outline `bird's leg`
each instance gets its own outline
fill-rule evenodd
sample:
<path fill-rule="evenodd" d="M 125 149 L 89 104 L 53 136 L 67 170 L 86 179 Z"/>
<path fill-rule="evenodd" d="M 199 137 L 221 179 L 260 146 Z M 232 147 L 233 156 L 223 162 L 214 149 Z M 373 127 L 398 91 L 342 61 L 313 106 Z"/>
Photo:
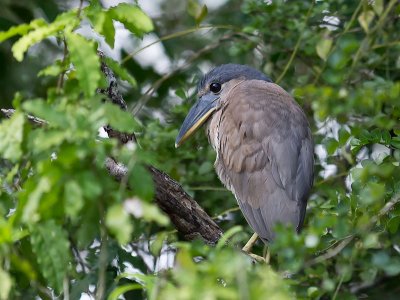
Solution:
<path fill-rule="evenodd" d="M 251 250 L 253 246 L 254 245 L 258 238 L 258 234 L 256 233 L 255 232 L 252 236 L 242 249 L 242 251 L 247 252 L 245 253 L 250 253 Z"/>
<path fill-rule="evenodd" d="M 270 260 L 270 255 L 271 257 L 270 251 L 268 245 L 265 247 L 267 247 L 266 252 L 264 256 L 265 263 L 268 264 L 269 264 Z"/>
<path fill-rule="evenodd" d="M 266 262 L 265 258 L 261 256 L 254 254 L 250 252 L 253 246 L 257 240 L 258 238 L 258 234 L 256 233 L 255 232 L 246 244 L 242 249 L 243 253 L 244 252 L 255 260 L 259 262 Z"/>

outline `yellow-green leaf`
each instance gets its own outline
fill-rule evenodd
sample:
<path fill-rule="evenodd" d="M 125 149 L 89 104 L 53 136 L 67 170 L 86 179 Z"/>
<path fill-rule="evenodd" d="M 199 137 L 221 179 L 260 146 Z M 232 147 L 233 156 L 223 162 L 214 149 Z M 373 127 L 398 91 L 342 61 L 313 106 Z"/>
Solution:
<path fill-rule="evenodd" d="M 110 16 L 115 20 L 119 21 L 124 24 L 126 28 L 137 36 L 141 37 L 145 33 L 152 31 L 154 27 L 152 21 L 139 7 L 126 3 L 122 3 L 117 6 L 113 7 L 109 10 Z"/>
<path fill-rule="evenodd" d="M 316 47 L 316 51 L 319 57 L 325 61 L 326 61 L 327 58 L 332 46 L 332 40 L 328 38 L 323 38 L 317 43 Z"/>
<path fill-rule="evenodd" d="M 110 47 L 114 49 L 115 35 L 115 30 L 113 22 L 112 16 L 109 11 L 105 11 L 97 1 L 92 1 L 88 7 L 84 11 L 86 15 L 92 24 L 94 28 L 94 30 L 104 36 L 105 40 Z"/>
<path fill-rule="evenodd" d="M 139 124 L 138 123 L 129 112 L 128 112 L 121 110 L 119 106 L 109 103 L 104 103 L 103 107 L 108 124 L 110 125 L 117 130 L 124 132 L 132 132 L 140 128 Z"/>
<path fill-rule="evenodd" d="M 58 293 L 62 290 L 64 279 L 70 263 L 69 240 L 68 242 L 67 234 L 63 228 L 53 220 L 49 220 L 34 227 L 31 236 L 31 241 L 32 249 L 35 254 L 42 274 L 52 288 Z"/>
<path fill-rule="evenodd" d="M 0 125 L 0 153 L 2 158 L 8 159 L 12 161 L 16 161 L 22 157 L 22 151 L 21 144 L 23 140 L 24 115 L 17 110 L 9 120 L 4 120 Z"/>
<path fill-rule="evenodd" d="M 369 31 L 369 26 L 372 21 L 374 17 L 374 13 L 372 11 L 368 10 L 369 11 L 364 11 L 359 15 L 358 20 L 361 26 L 367 34 Z"/>
<path fill-rule="evenodd" d="M 373 4 L 373 8 L 377 15 L 380 16 L 382 14 L 384 6 L 383 0 L 375 0 Z"/>
<path fill-rule="evenodd" d="M 47 24 L 39 22 L 35 25 L 38 25 L 36 29 L 30 31 L 30 32 L 23 36 L 13 45 L 12 50 L 14 56 L 17 61 L 22 61 L 25 52 L 33 45 L 37 43 L 50 36 L 56 35 L 56 34 L 67 26 L 73 26 L 76 22 L 76 17 L 75 12 L 70 11 L 58 16 L 53 23 Z"/>
<path fill-rule="evenodd" d="M 9 274 L 6 272 L 0 267 L 0 299 L 3 300 L 9 299 L 9 293 L 11 289 L 12 285 L 12 280 Z"/>
<path fill-rule="evenodd" d="M 131 235 L 133 231 L 133 226 L 128 214 L 121 205 L 115 204 L 108 209 L 106 216 L 106 225 L 112 234 L 113 233 L 120 244 L 125 244 L 129 242 L 131 238 Z"/>
<path fill-rule="evenodd" d="M 97 54 L 97 48 L 94 42 L 86 39 L 80 35 L 74 33 L 70 33 L 66 35 L 68 47 L 70 52 L 70 56 L 71 60 L 75 67 L 76 71 L 76 75 L 79 81 L 79 84 L 83 91 L 86 97 L 90 97 L 94 95 L 99 84 L 101 79 L 100 62 L 99 56 Z"/>
<path fill-rule="evenodd" d="M 2 42 L 16 35 L 25 35 L 29 30 L 41 27 L 41 26 L 45 26 L 48 24 L 42 19 L 36 19 L 31 22 L 32 23 L 27 24 L 23 24 L 16 26 L 11 27 L 6 31 L 0 32 L 0 42 Z"/>

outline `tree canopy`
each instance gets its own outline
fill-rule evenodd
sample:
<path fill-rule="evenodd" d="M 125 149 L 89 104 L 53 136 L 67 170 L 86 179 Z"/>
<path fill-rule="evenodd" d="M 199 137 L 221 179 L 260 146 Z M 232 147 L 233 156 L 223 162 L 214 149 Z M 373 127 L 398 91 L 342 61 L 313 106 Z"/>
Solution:
<path fill-rule="evenodd" d="M 12 1 L 0 0 L 0 93 L 3 116 L 0 125 L 0 299 L 248 299 L 356 299 L 360 297 L 396 299 L 400 274 L 400 38 L 400 5 L 397 0 L 261 1 L 254 0 L 186 1 L 109 1 Z M 262 71 L 289 92 L 304 109 L 312 127 L 315 146 L 315 171 L 314 186 L 309 199 L 304 229 L 296 235 L 291 227 L 278 226 L 276 240 L 269 245 L 270 265 L 255 262 L 240 250 L 252 233 L 240 211 L 233 195 L 222 186 L 213 169 L 215 154 L 202 133 L 198 133 L 178 149 L 173 146 L 178 129 L 195 98 L 196 85 L 202 74 L 213 67 L 225 63 L 246 64 Z M 260 241 L 253 251 L 261 254 L 267 250 Z"/>

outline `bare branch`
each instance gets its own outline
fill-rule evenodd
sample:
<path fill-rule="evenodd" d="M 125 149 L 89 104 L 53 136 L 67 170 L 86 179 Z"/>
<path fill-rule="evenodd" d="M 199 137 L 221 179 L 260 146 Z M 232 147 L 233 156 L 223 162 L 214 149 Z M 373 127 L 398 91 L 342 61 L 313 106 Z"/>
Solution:
<path fill-rule="evenodd" d="M 37 125 L 38 126 L 43 126 L 48 124 L 48 122 L 42 119 L 35 117 L 31 115 L 27 115 L 28 120 L 33 124 Z M 1 109 L 1 112 L 8 118 L 9 118 L 15 113 L 15 109 Z"/>

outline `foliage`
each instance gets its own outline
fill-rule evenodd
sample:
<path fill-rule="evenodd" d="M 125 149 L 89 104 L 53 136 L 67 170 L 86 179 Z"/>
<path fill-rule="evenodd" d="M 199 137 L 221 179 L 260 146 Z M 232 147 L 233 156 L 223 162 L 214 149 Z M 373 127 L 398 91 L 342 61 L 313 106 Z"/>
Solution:
<path fill-rule="evenodd" d="M 122 294 L 128 299 L 283 299 L 296 298 L 327 299 L 355 299 L 362 294 L 392 296 L 400 275 L 400 176 L 398 170 L 400 162 L 400 62 L 398 56 L 400 45 L 399 3 L 395 0 L 355 1 L 283 1 L 231 0 L 218 7 L 208 7 L 190 0 L 185 11 L 176 11 L 182 2 L 161 0 L 159 15 L 152 20 L 135 4 L 122 4 L 104 9 L 97 0 L 69 9 L 55 1 L 33 2 L 21 13 L 21 7 L 3 3 L 5 14 L 0 16 L 0 62 L 9 69 L 1 77 L 2 103 L 10 103 L 10 89 L 16 94 L 12 102 L 15 115 L 0 122 L 0 298 L 53 298 L 61 296 L 77 299 L 83 292 L 97 298 L 117 299 Z M 179 149 L 174 149 L 174 139 L 181 122 L 189 108 L 200 69 L 228 62 L 246 63 L 262 70 L 291 93 L 304 108 L 313 127 L 316 150 L 315 183 L 309 202 L 305 227 L 301 234 L 295 236 L 291 228 L 279 227 L 276 241 L 270 245 L 271 265 L 253 264 L 235 245 L 243 245 L 251 233 L 236 205 L 233 196 L 222 188 L 213 170 L 214 155 L 203 134 L 198 134 Z M 148 162 L 154 164 L 178 180 L 218 222 L 226 231 L 235 225 L 242 225 L 243 230 L 235 229 L 229 244 L 210 247 L 198 242 L 183 242 L 153 202 L 154 188 L 145 167 Z M 111 104 L 104 103 L 97 91 L 107 85 L 100 68 L 99 48 L 116 47 L 116 21 L 121 24 L 133 35 L 128 39 L 136 47 L 131 55 L 121 50 L 122 62 L 107 58 L 106 62 L 121 78 L 125 98 L 136 113 L 135 117 Z M 157 34 L 170 64 L 167 77 L 136 59 L 139 40 L 150 32 Z M 121 131 L 136 131 L 140 147 L 122 147 L 113 140 L 98 137 L 98 129 L 107 123 Z M 129 170 L 128 182 L 116 183 L 104 168 L 105 158 L 110 156 L 125 164 Z M 46 121 L 45 126 L 35 126 L 25 118 L 28 113 Z M 253 251 L 263 253 L 261 242 Z M 38 6 L 44 15 L 34 15 Z M 386 284 L 375 287 L 384 279 Z"/>

